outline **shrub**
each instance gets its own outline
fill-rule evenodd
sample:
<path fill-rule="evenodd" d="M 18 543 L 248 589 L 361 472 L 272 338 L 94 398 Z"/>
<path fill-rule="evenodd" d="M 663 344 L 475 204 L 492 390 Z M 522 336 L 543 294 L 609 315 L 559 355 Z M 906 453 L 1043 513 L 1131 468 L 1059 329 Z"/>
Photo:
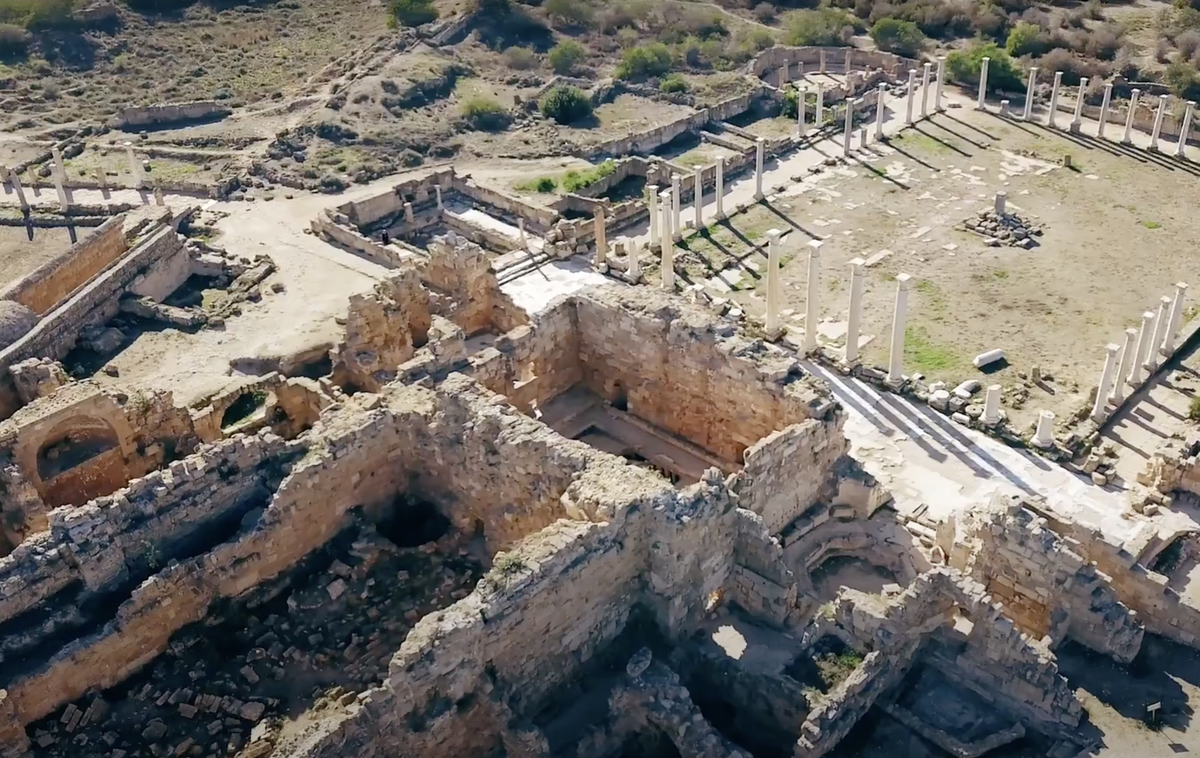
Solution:
<path fill-rule="evenodd" d="M 388 24 L 414 27 L 429 23 L 437 19 L 439 13 L 431 0 L 391 0 L 389 7 L 390 16 Z"/>
<path fill-rule="evenodd" d="M 569 74 L 579 62 L 586 57 L 586 51 L 579 43 L 569 40 L 559 44 L 549 51 L 547 59 L 553 71 L 558 74 L 563 75 Z"/>
<path fill-rule="evenodd" d="M 524 47 L 511 47 L 504 51 L 504 55 L 507 65 L 514 70 L 529 70 L 535 68 L 538 64 L 537 56 L 531 49 Z"/>
<path fill-rule="evenodd" d="M 908 57 L 915 57 L 924 45 L 925 36 L 915 23 L 891 18 L 882 18 L 872 26 L 870 34 L 876 45 L 882 50 Z"/>
<path fill-rule="evenodd" d="M 784 20 L 786 31 L 786 43 L 795 46 L 834 46 L 847 44 L 853 32 L 856 21 L 853 16 L 840 9 L 829 7 L 824 7 L 814 10 L 799 10 L 788 13 Z"/>
<path fill-rule="evenodd" d="M 763 2 L 756 4 L 752 10 L 753 15 L 762 23 L 769 23 L 774 21 L 778 12 L 775 6 L 768 2 Z"/>
<path fill-rule="evenodd" d="M 977 85 L 980 74 L 982 57 L 990 57 L 988 80 L 989 91 L 1004 90 L 1012 91 L 1021 89 L 1022 81 L 1009 56 L 994 43 L 978 42 L 966 50 L 956 50 L 947 57 L 946 66 L 947 74 L 951 81 L 971 85 Z"/>
<path fill-rule="evenodd" d="M 23 28 L 12 24 L 0 24 L 0 58 L 22 57 L 27 53 L 31 35 Z"/>
<path fill-rule="evenodd" d="M 541 113 L 561 124 L 570 124 L 589 118 L 592 114 L 593 110 L 591 102 L 587 95 L 575 87 L 561 86 L 553 89 L 545 96 L 541 103 Z"/>
<path fill-rule="evenodd" d="M 592 23 L 594 16 L 593 9 L 582 0 L 546 0 L 544 7 L 545 12 L 548 18 L 561 24 L 568 25 L 586 26 Z"/>
<path fill-rule="evenodd" d="M 1006 43 L 1006 51 L 1010 57 L 1019 57 L 1025 55 L 1039 55 L 1045 51 L 1046 47 L 1042 37 L 1042 28 L 1036 24 L 1024 22 L 1020 22 L 1010 30 Z"/>
<path fill-rule="evenodd" d="M 669 49 L 661 43 L 654 43 L 643 47 L 636 47 L 628 49 L 623 53 L 621 61 L 617 68 L 616 73 L 617 78 L 629 80 L 637 80 L 665 74 L 671 69 L 671 54 Z"/>
<path fill-rule="evenodd" d="M 484 131 L 498 131 L 507 127 L 510 121 L 509 113 L 502 105 L 493 99 L 482 96 L 476 96 L 466 100 L 461 107 L 461 115 L 464 122 L 473 129 Z"/>
<path fill-rule="evenodd" d="M 1193 420 L 1200 421 L 1200 397 L 1193 397 L 1189 404 L 1188 417 Z"/>
<path fill-rule="evenodd" d="M 572 169 L 566 172 L 562 181 L 562 188 L 567 192 L 575 192 L 589 186 L 613 173 L 616 169 L 616 162 L 610 159 L 589 169 L 582 171 Z"/>
<path fill-rule="evenodd" d="M 785 93 L 781 111 L 781 116 L 791 119 L 795 119 L 798 117 L 799 93 L 797 89 L 793 88 L 789 88 Z"/>
<path fill-rule="evenodd" d="M 672 73 L 662 79 L 659 88 L 661 92 L 668 93 L 680 93 L 689 91 L 689 86 L 682 76 L 676 73 Z"/>
<path fill-rule="evenodd" d="M 1193 99 L 1200 88 L 1200 80 L 1195 69 L 1188 62 L 1181 61 L 1169 64 L 1164 73 L 1164 81 L 1178 97 L 1186 99 Z"/>

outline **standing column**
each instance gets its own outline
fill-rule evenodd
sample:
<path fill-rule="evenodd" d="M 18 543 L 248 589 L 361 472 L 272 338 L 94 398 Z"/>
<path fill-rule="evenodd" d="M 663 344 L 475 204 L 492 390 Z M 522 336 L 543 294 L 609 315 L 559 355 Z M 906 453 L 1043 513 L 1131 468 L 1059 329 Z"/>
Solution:
<path fill-rule="evenodd" d="M 1123 136 L 1121 140 L 1123 144 L 1131 144 L 1132 140 L 1131 138 L 1133 125 L 1139 97 L 1141 90 L 1134 88 L 1131 93 L 1131 97 Z"/>
<path fill-rule="evenodd" d="M 1112 83 L 1106 83 L 1104 89 L 1098 124 L 1098 138 L 1103 139 L 1108 113 L 1110 107 L 1113 88 Z"/>
<path fill-rule="evenodd" d="M 1168 322 L 1160 349 L 1163 356 L 1169 358 L 1175 349 L 1175 341 L 1177 337 L 1183 313 L 1183 306 L 1188 286 L 1185 282 L 1177 282 L 1175 295 Z"/>
<path fill-rule="evenodd" d="M 997 216 L 1004 216 L 1006 213 L 1007 191 L 1001 190 L 996 192 L 994 199 L 994 211 Z"/>
<path fill-rule="evenodd" d="M 806 132 L 806 108 L 807 88 L 797 88 L 797 113 L 798 133 L 801 138 L 805 136 Z"/>
<path fill-rule="evenodd" d="M 1185 158 L 1185 149 L 1188 138 L 1190 134 L 1193 111 L 1196 104 L 1194 101 L 1188 101 L 1186 105 L 1180 133 L 1175 151 L 1175 155 L 1180 158 Z"/>
<path fill-rule="evenodd" d="M 1054 428 L 1055 414 L 1050 411 L 1040 411 L 1034 436 L 1030 442 L 1034 446 L 1043 449 L 1053 448 L 1054 442 L 1053 434 Z"/>
<path fill-rule="evenodd" d="M 1057 128 L 1056 119 L 1058 95 L 1062 79 L 1062 72 L 1055 72 L 1053 79 L 1049 113 L 1048 117 L 1047 124 L 1051 129 Z"/>
<path fill-rule="evenodd" d="M 816 85 L 815 122 L 815 126 L 818 131 L 823 127 L 824 123 L 823 83 L 818 82 Z"/>
<path fill-rule="evenodd" d="M 929 88 L 932 70 L 932 64 L 926 61 L 923 65 L 922 75 L 921 106 L 920 115 L 922 119 L 928 118 L 928 100 Z"/>
<path fill-rule="evenodd" d="M 678 174 L 672 175 L 671 198 L 671 206 L 672 216 L 671 225 L 672 238 L 675 242 L 679 242 L 682 238 L 682 229 L 681 206 L 682 188 L 681 183 L 682 177 Z"/>
<path fill-rule="evenodd" d="M 876 141 L 882 140 L 883 136 L 884 111 L 886 84 L 880 84 L 877 89 L 876 117 L 875 126 L 875 135 Z"/>
<path fill-rule="evenodd" d="M 803 348 L 806 354 L 810 353 L 817 348 L 817 338 L 819 318 L 820 274 L 820 248 L 823 242 L 819 240 L 811 240 L 808 244 L 809 250 L 805 326 L 805 334 Z"/>
<path fill-rule="evenodd" d="M 988 386 L 986 391 L 984 411 L 981 417 L 981 423 L 989 426 L 997 424 L 1001 421 L 1000 410 L 1000 406 L 1002 391 L 1002 386 L 998 384 Z"/>
<path fill-rule="evenodd" d="M 756 138 L 756 163 L 755 186 L 755 199 L 761 201 L 764 197 L 763 185 L 764 177 L 765 141 L 763 138 Z"/>
<path fill-rule="evenodd" d="M 1125 399 L 1125 381 L 1131 366 L 1134 361 L 1137 348 L 1137 330 L 1129 327 L 1125 332 L 1125 338 L 1117 371 L 1109 399 L 1116 405 L 1120 405 Z"/>
<path fill-rule="evenodd" d="M 915 77 L 916 73 L 915 69 L 909 69 L 907 83 L 906 116 L 906 125 L 912 126 L 914 122 L 913 117 L 913 113 L 915 89 Z"/>
<path fill-rule="evenodd" d="M 1119 351 L 1121 348 L 1119 344 L 1109 343 L 1106 347 L 1106 357 L 1091 414 L 1091 418 L 1097 423 L 1102 423 L 1106 417 L 1106 408 Z"/>
<path fill-rule="evenodd" d="M 857 362 L 859 354 L 858 346 L 861 327 L 861 316 L 865 274 L 864 275 L 865 260 L 859 257 L 850 260 L 851 272 L 850 301 L 847 325 L 845 360 L 847 364 L 853 364 Z"/>
<path fill-rule="evenodd" d="M 674 245 L 670 244 L 665 244 L 662 249 L 660 270 L 661 272 L 661 285 L 663 289 L 669 292 L 673 292 L 675 288 L 674 255 Z"/>
<path fill-rule="evenodd" d="M 660 268 L 664 279 L 664 283 L 669 281 L 673 287 L 674 277 L 673 265 L 674 257 L 674 231 L 672 227 L 672 208 L 670 198 L 671 190 L 667 189 L 660 194 L 661 200 L 660 206 L 662 218 L 663 239 Z"/>
<path fill-rule="evenodd" d="M 790 79 L 789 72 L 789 67 L 786 62 L 779 68 L 778 79 L 778 88 L 782 91 L 785 87 Z"/>
<path fill-rule="evenodd" d="M 772 340 L 777 339 L 782 331 L 780 320 L 780 306 L 779 297 L 781 288 L 778 281 L 779 273 L 779 243 L 781 232 L 775 228 L 767 231 L 768 245 L 768 258 L 766 282 L 766 307 L 765 330 L 768 338 Z"/>
<path fill-rule="evenodd" d="M 981 61 L 980 76 L 977 103 L 977 110 L 985 110 L 985 99 L 987 88 L 988 71 L 990 59 L 989 57 L 983 57 Z"/>
<path fill-rule="evenodd" d="M 847 76 L 851 73 L 852 67 L 852 60 L 853 48 L 846 48 L 845 61 L 844 72 Z"/>
<path fill-rule="evenodd" d="M 52 178 L 61 208 L 65 212 L 69 207 L 69 199 L 66 192 L 65 183 L 65 177 L 66 173 L 64 160 L 61 150 L 57 147 L 52 147 L 52 164 L 51 168 Z"/>
<path fill-rule="evenodd" d="M 896 276 L 897 286 L 894 317 L 892 331 L 887 382 L 894 387 L 899 386 L 903 381 L 903 356 L 905 339 L 908 284 L 911 278 L 909 274 L 902 273 Z"/>
<path fill-rule="evenodd" d="M 1169 99 L 1167 95 L 1164 94 L 1159 96 L 1159 106 L 1155 116 L 1149 149 L 1155 152 L 1159 151 L 1158 143 L 1161 132 L 1161 129 Z"/>
<path fill-rule="evenodd" d="M 715 172 L 715 216 L 718 221 L 725 219 L 725 213 L 723 207 L 724 181 L 724 172 L 725 158 L 721 156 L 716 159 Z"/>
<path fill-rule="evenodd" d="M 23 212 L 29 211 L 30 207 L 23 189 L 19 176 L 16 171 L 10 170 L 8 177 L 12 184 Z"/>
<path fill-rule="evenodd" d="M 1146 354 L 1146 362 L 1144 368 L 1152 374 L 1160 364 L 1159 347 L 1162 343 L 1172 308 L 1172 298 L 1162 295 L 1154 323 L 1153 335 Z"/>
<path fill-rule="evenodd" d="M 943 112 L 945 109 L 942 102 L 944 81 L 944 71 L 946 56 L 938 56 L 937 61 L 936 79 L 935 100 L 935 112 Z"/>
<path fill-rule="evenodd" d="M 703 172 L 702 168 L 696 168 L 694 174 L 694 227 L 697 232 L 701 231 L 704 227 L 703 216 Z"/>
<path fill-rule="evenodd" d="M 660 221 L 658 207 L 658 194 L 659 190 L 657 185 L 646 185 L 646 205 L 649 212 L 649 240 L 648 245 L 652 251 L 660 247 L 661 241 Z"/>
<path fill-rule="evenodd" d="M 849 157 L 851 154 L 851 146 L 853 123 L 854 103 L 848 99 L 845 102 L 845 113 L 843 153 L 844 157 Z"/>
<path fill-rule="evenodd" d="M 601 266 L 605 264 L 607 256 L 608 246 L 606 234 L 606 221 L 604 209 L 599 207 L 595 210 L 594 221 L 594 230 L 596 241 L 596 265 Z"/>
<path fill-rule="evenodd" d="M 627 260 L 627 276 L 630 281 L 634 283 L 638 282 L 641 278 L 640 263 L 639 255 L 640 251 L 640 246 L 632 238 L 628 247 Z"/>
<path fill-rule="evenodd" d="M 436 200 L 436 206 L 438 211 L 444 210 L 444 205 L 442 193 L 442 188 L 440 184 L 435 184 L 434 188 Z"/>
<path fill-rule="evenodd" d="M 1142 322 L 1134 357 L 1128 378 L 1128 383 L 1134 388 L 1142 382 L 1142 372 L 1146 354 L 1151 343 L 1154 326 L 1155 312 L 1147 311 L 1142 314 Z"/>
<path fill-rule="evenodd" d="M 133 182 L 134 189 L 142 189 L 144 185 L 142 174 L 141 166 L 135 155 L 132 142 L 125 142 L 124 146 L 130 166 L 130 170 Z"/>
<path fill-rule="evenodd" d="M 1084 105 L 1087 88 L 1089 80 L 1088 77 L 1081 77 L 1077 98 L 1072 120 L 1069 127 L 1070 133 L 1078 133 L 1081 127 L 1082 111 Z"/>
<path fill-rule="evenodd" d="M 822 48 L 819 52 L 819 74 L 826 74 L 826 50 Z"/>
<path fill-rule="evenodd" d="M 676 231 L 673 224 L 678 220 L 674 213 L 672 198 L 672 190 L 669 188 L 660 192 L 659 196 L 660 200 L 660 209 L 661 219 L 660 224 L 662 247 L 673 246 L 676 236 Z"/>
<path fill-rule="evenodd" d="M 1033 104 L 1038 67 L 1031 67 L 1029 71 L 1029 77 L 1027 87 L 1027 93 L 1023 116 L 1023 120 L 1027 121 L 1031 119 L 1032 115 Z"/>

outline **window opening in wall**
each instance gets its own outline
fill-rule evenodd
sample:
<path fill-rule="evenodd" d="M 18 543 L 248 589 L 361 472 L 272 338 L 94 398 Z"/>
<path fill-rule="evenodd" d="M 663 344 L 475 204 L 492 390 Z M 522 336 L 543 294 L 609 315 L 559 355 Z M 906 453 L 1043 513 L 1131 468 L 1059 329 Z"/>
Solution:
<path fill-rule="evenodd" d="M 618 381 L 613 383 L 613 393 L 612 406 L 617 409 L 624 412 L 628 412 L 628 401 L 625 388 L 621 382 Z"/>

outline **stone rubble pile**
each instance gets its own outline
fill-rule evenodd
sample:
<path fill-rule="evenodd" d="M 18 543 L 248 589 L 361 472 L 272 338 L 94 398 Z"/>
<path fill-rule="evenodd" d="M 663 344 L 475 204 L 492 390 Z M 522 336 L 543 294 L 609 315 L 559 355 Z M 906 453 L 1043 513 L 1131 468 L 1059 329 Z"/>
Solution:
<path fill-rule="evenodd" d="M 988 246 L 999 246 L 1004 245 L 1029 249 L 1037 244 L 1033 238 L 1042 236 L 1043 232 L 1041 227 L 1015 213 L 999 213 L 990 208 L 964 220 L 963 225 L 965 229 L 986 237 Z"/>

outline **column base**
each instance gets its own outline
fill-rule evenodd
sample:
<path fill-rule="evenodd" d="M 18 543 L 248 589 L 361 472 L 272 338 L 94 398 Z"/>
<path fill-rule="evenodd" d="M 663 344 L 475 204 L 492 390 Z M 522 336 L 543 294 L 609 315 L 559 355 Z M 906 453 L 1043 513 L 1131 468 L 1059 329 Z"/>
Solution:
<path fill-rule="evenodd" d="M 1121 144 L 1126 145 L 1131 145 L 1132 143 L 1132 139 L 1128 137 L 1122 137 L 1121 141 L 1120 139 Z"/>
<path fill-rule="evenodd" d="M 784 327 L 781 326 L 771 330 L 764 328 L 764 339 L 769 342 L 777 342 L 782 338 L 786 331 Z"/>
<path fill-rule="evenodd" d="M 980 418 L 980 423 L 987 427 L 992 427 L 997 425 L 1004 419 L 1003 415 L 998 415 L 995 417 L 990 419 L 982 416 Z"/>
<path fill-rule="evenodd" d="M 1074 121 L 1069 124 L 1068 130 L 1070 134 L 1078 134 L 1081 129 L 1081 123 L 1077 121 Z"/>
<path fill-rule="evenodd" d="M 1159 146 L 1152 144 L 1147 147 L 1148 152 L 1159 153 L 1160 151 Z"/>
<path fill-rule="evenodd" d="M 1054 443 L 1053 439 L 1049 440 L 1040 440 L 1035 437 L 1030 440 L 1030 445 L 1039 449 L 1048 450 L 1054 447 Z"/>
<path fill-rule="evenodd" d="M 1174 154 L 1175 157 L 1181 159 L 1186 159 L 1185 150 L 1181 148 L 1177 148 Z"/>
<path fill-rule="evenodd" d="M 1102 411 L 1098 413 L 1094 413 L 1090 415 L 1090 419 L 1098 425 L 1102 425 L 1107 420 L 1108 416 L 1107 412 Z"/>
<path fill-rule="evenodd" d="M 898 379 L 894 379 L 889 377 L 890 378 L 885 379 L 885 386 L 895 392 L 899 392 L 906 382 L 906 380 L 902 377 Z"/>
<path fill-rule="evenodd" d="M 619 276 L 626 281 L 631 284 L 637 284 L 641 282 L 643 277 L 640 271 L 636 275 L 632 275 L 628 272 L 624 272 Z"/>

